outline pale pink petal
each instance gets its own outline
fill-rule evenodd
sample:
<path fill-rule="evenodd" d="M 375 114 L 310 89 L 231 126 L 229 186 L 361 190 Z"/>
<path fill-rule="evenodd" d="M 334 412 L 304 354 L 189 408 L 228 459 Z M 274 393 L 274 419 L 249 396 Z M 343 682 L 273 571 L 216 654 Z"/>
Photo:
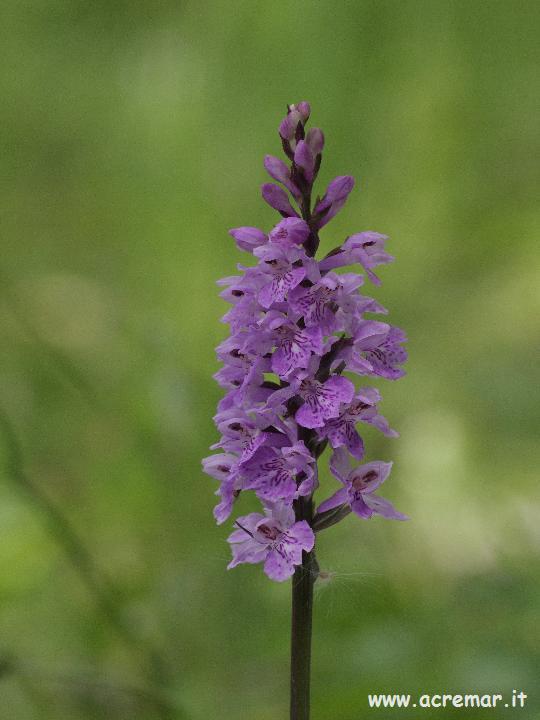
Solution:
<path fill-rule="evenodd" d="M 339 376 L 332 376 L 324 383 L 325 390 L 330 390 L 333 395 L 339 402 L 350 403 L 354 395 L 355 389 L 353 383 L 345 377 Z"/>
<path fill-rule="evenodd" d="M 349 481 L 353 486 L 355 481 L 362 482 L 361 492 L 364 494 L 372 493 L 385 481 L 390 473 L 392 467 L 392 463 L 387 463 L 380 461 L 374 461 L 357 467 L 349 474 Z"/>
<path fill-rule="evenodd" d="M 330 469 L 333 475 L 339 480 L 344 483 L 347 483 L 348 477 L 351 471 L 350 461 L 348 451 L 343 447 L 339 447 L 333 451 L 330 461 Z"/>
<path fill-rule="evenodd" d="M 350 501 L 352 511 L 361 518 L 368 519 L 374 514 L 370 507 L 366 504 L 364 495 L 358 493 Z"/>
<path fill-rule="evenodd" d="M 286 580 L 294 574 L 294 565 L 291 559 L 286 553 L 282 553 L 275 549 L 269 552 L 264 565 L 264 570 L 267 576 L 271 579 L 281 582 Z"/>
<path fill-rule="evenodd" d="M 306 401 L 299 409 L 296 413 L 295 418 L 298 423 L 302 426 L 311 429 L 324 426 L 325 420 L 321 406 L 315 401 L 310 402 Z"/>
<path fill-rule="evenodd" d="M 341 488 L 329 498 L 321 503 L 317 508 L 317 513 L 322 513 L 345 504 L 349 504 L 348 488 L 346 487 Z"/>
<path fill-rule="evenodd" d="M 388 519 L 392 519 L 404 521 L 410 519 L 405 515 L 396 510 L 390 501 L 375 495 L 369 494 L 364 496 L 364 500 L 373 513 L 378 514 Z"/>
<path fill-rule="evenodd" d="M 262 196 L 265 201 L 284 216 L 298 217 L 298 213 L 293 208 L 285 191 L 280 187 L 272 183 L 269 183 L 262 185 L 261 190 Z"/>
<path fill-rule="evenodd" d="M 262 561 L 267 556 L 268 548 L 254 540 L 251 539 L 242 544 L 232 545 L 233 558 L 228 565 L 226 569 L 231 569 L 242 563 L 256 564 Z"/>
<path fill-rule="evenodd" d="M 278 223 L 272 230 L 269 235 L 271 241 L 284 247 L 295 245 L 302 245 L 307 239 L 310 233 L 310 228 L 304 220 L 296 217 L 289 217 Z"/>
<path fill-rule="evenodd" d="M 287 532 L 287 536 L 295 541 L 301 549 L 307 552 L 312 551 L 315 541 L 315 537 L 313 531 L 306 520 L 295 523 Z"/>

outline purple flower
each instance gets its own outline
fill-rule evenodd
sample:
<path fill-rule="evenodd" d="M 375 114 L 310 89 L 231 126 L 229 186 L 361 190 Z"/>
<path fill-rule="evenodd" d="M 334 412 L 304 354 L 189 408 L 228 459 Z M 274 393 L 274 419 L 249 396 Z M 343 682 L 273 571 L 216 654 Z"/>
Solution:
<path fill-rule="evenodd" d="M 354 394 L 354 384 L 346 378 L 334 375 L 324 382 L 317 380 L 309 371 L 296 371 L 289 379 L 289 385 L 273 393 L 268 400 L 268 405 L 274 408 L 284 405 L 290 398 L 297 396 L 304 402 L 296 412 L 295 419 L 299 425 L 310 429 L 323 427 L 327 419 L 338 417 L 342 403 L 350 403 Z"/>
<path fill-rule="evenodd" d="M 262 447 L 255 454 L 242 468 L 245 489 L 254 489 L 262 501 L 271 501 L 282 500 L 290 503 L 298 496 L 311 494 L 314 489 L 314 458 L 301 440 L 288 447 Z"/>
<path fill-rule="evenodd" d="M 271 183 L 267 183 L 262 186 L 261 191 L 263 199 L 273 208 L 279 212 L 283 217 L 298 217 L 298 213 L 294 210 L 286 193 L 283 189 L 276 185 Z"/>
<path fill-rule="evenodd" d="M 219 358 L 225 365 L 213 376 L 223 388 L 234 390 L 241 396 L 245 392 L 249 393 L 254 387 L 259 387 L 263 383 L 264 373 L 270 371 L 270 362 L 268 358 L 260 357 L 252 353 L 242 352 L 238 345 L 237 336 L 233 336 L 218 346 L 217 353 Z"/>
<path fill-rule="evenodd" d="M 303 551 L 308 552 L 313 549 L 315 538 L 314 533 L 306 521 L 295 522 L 294 510 L 282 504 L 278 504 L 267 509 L 266 516 L 255 512 L 237 519 L 236 524 L 238 528 L 228 538 L 233 554 L 233 560 L 229 563 L 228 568 L 233 568 L 242 563 L 255 563 L 264 562 L 264 570 L 268 577 L 277 581 L 284 581 L 292 575 L 295 567 L 301 564 Z"/>
<path fill-rule="evenodd" d="M 305 428 L 317 428 L 324 425 L 325 420 L 339 415 L 340 404 L 350 402 L 354 391 L 354 386 L 349 379 L 339 376 L 332 376 L 326 382 L 322 383 L 314 379 L 305 379 L 301 382 L 298 393 L 304 402 L 295 415 L 296 421 Z"/>
<path fill-rule="evenodd" d="M 289 295 L 289 303 L 294 312 L 302 318 L 306 327 L 320 327 L 322 332 L 328 335 L 336 329 L 336 319 L 335 312 L 337 306 L 333 309 L 332 305 L 335 301 L 340 283 L 339 277 L 332 272 L 322 277 L 320 281 L 308 287 L 297 286 Z"/>
<path fill-rule="evenodd" d="M 264 166 L 270 176 L 285 186 L 297 200 L 302 197 L 299 189 L 292 180 L 290 170 L 284 162 L 273 156 L 267 155 L 264 161 Z"/>
<path fill-rule="evenodd" d="M 397 437 L 397 433 L 389 427 L 387 420 L 382 416 L 378 414 L 377 405 L 380 400 L 380 393 L 375 388 L 364 388 L 356 393 L 351 403 L 344 408 L 338 417 L 328 420 L 319 432 L 319 438 L 328 439 L 332 448 L 346 447 L 352 456 L 359 460 L 364 456 L 364 443 L 356 429 L 356 423 L 361 422 L 372 424 L 389 437 Z"/>
<path fill-rule="evenodd" d="M 308 132 L 306 136 L 305 141 L 310 149 L 314 157 L 321 155 L 324 148 L 324 135 L 322 130 L 318 128 L 311 128 Z"/>
<path fill-rule="evenodd" d="M 362 319 L 362 314 L 367 310 L 375 312 L 383 308 L 378 308 L 371 298 L 364 298 L 357 293 L 357 288 L 363 284 L 363 277 L 354 273 L 343 273 L 338 275 L 330 271 L 318 281 L 313 283 L 308 287 L 300 286 L 290 293 L 288 300 L 291 307 L 302 318 L 306 326 L 319 325 L 326 336 L 340 331 L 352 332 Z"/>
<path fill-rule="evenodd" d="M 372 493 L 387 479 L 393 464 L 376 461 L 361 465 L 351 470 L 346 452 L 342 448 L 335 452 L 331 464 L 331 469 L 333 473 L 345 486 L 324 502 L 318 508 L 318 512 L 321 513 L 343 505 L 349 505 L 352 511 L 361 518 L 368 519 L 376 513 L 388 519 L 407 520 L 407 516 L 397 511 L 389 501 Z"/>
<path fill-rule="evenodd" d="M 293 369 L 306 368 L 313 354 L 320 355 L 322 351 L 323 343 L 321 327 L 310 327 L 302 328 L 296 323 L 292 322 L 284 315 L 275 311 L 269 311 L 263 323 L 269 330 L 272 336 L 271 342 L 276 347 L 271 359 L 272 371 L 284 379 Z"/>
<path fill-rule="evenodd" d="M 220 297 L 233 306 L 222 318 L 222 322 L 229 324 L 233 333 L 237 332 L 248 326 L 256 324 L 259 318 L 263 314 L 263 310 L 259 304 L 257 296 L 262 285 L 260 277 L 231 276 L 218 281 L 218 285 L 226 287 L 220 294 Z"/>
<path fill-rule="evenodd" d="M 381 322 L 371 321 L 365 321 L 357 329 L 347 362 L 347 368 L 360 374 L 378 375 L 394 381 L 405 374 L 403 369 L 396 366 L 405 362 L 408 354 L 400 344 L 406 341 L 406 336 L 400 329 Z"/>
<path fill-rule="evenodd" d="M 218 429 L 222 435 L 222 439 L 211 447 L 211 449 L 221 448 L 230 453 L 236 453 L 239 467 L 251 459 L 258 449 L 264 445 L 281 446 L 290 444 L 287 436 L 280 432 L 266 432 L 265 429 L 271 426 L 273 419 L 269 411 L 247 413 L 243 408 L 236 406 L 217 412 L 214 420 Z"/>
<path fill-rule="evenodd" d="M 253 249 L 267 242 L 267 236 L 259 229 L 252 227 L 241 227 L 232 229 L 228 232 L 236 241 L 238 248 L 253 253 Z"/>
<path fill-rule="evenodd" d="M 320 260 L 316 257 L 320 239 L 319 232 L 343 207 L 354 185 L 353 177 L 341 176 L 331 180 L 322 198 L 317 197 L 313 186 L 321 166 L 325 134 L 318 128 L 306 129 L 311 110 L 306 101 L 288 106 L 287 115 L 278 127 L 287 162 L 268 154 L 264 162 L 267 171 L 278 184 L 266 183 L 262 186 L 262 197 L 282 218 L 268 231 L 245 225 L 229 231 L 240 250 L 250 253 L 250 266 L 238 264 L 238 273 L 219 281 L 221 298 L 230 305 L 222 320 L 230 326 L 230 335 L 216 347 L 221 367 L 214 376 L 226 393 L 219 402 L 214 420 L 221 437 L 211 447 L 215 454 L 203 460 L 204 471 L 219 483 L 216 493 L 220 497 L 214 513 L 217 523 L 227 520 L 240 493 L 255 493 L 266 514 L 252 513 L 238 519 L 229 540 L 234 557 L 231 564 L 264 562 L 266 575 L 284 581 L 302 563 L 302 553 L 312 553 L 314 545 L 313 525 L 319 531 L 342 519 L 350 510 L 364 518 L 377 514 L 394 519 L 404 519 L 387 501 L 373 493 L 390 473 L 391 463 L 371 462 L 351 469 L 350 458 L 364 459 L 365 445 L 358 428 L 363 422 L 379 429 L 387 438 L 398 435 L 378 411 L 379 391 L 368 386 L 358 389 L 343 373 L 397 379 L 403 374 L 402 363 L 407 359 L 402 331 L 392 325 L 367 318 L 366 313 L 386 314 L 387 310 L 374 299 L 360 294 L 365 274 L 342 271 L 346 265 L 360 266 L 375 285 L 379 280 L 372 269 L 394 259 L 384 251 L 386 237 L 372 231 L 354 234 Z M 332 450 L 331 470 L 342 486 L 311 515 L 312 499 L 318 486 L 317 460 L 328 444 Z M 314 568 L 313 557 L 303 556 Z"/>
<path fill-rule="evenodd" d="M 221 497 L 221 501 L 214 509 L 214 516 L 218 524 L 222 524 L 230 515 L 233 507 L 234 501 L 239 494 L 242 486 L 242 482 L 238 472 L 238 462 L 236 456 L 231 453 L 224 453 L 217 455 L 210 456 L 202 460 L 204 472 L 216 479 L 220 481 L 220 486 L 215 493 Z"/>
<path fill-rule="evenodd" d="M 317 224 L 320 229 L 325 225 L 336 215 L 346 202 L 347 198 L 354 186 L 354 179 L 350 176 L 340 176 L 331 181 L 323 198 L 315 207 L 314 211 L 314 215 L 317 219 Z"/>
<path fill-rule="evenodd" d="M 309 103 L 303 100 L 302 102 L 288 106 L 288 111 L 287 115 L 281 123 L 279 127 L 279 133 L 284 143 L 284 148 L 290 151 L 294 151 L 296 145 L 296 141 L 299 135 L 302 137 L 304 136 L 304 126 L 309 118 L 311 111 Z"/>
<path fill-rule="evenodd" d="M 263 246 L 256 248 L 254 252 L 262 261 L 257 268 L 249 268 L 245 275 L 259 283 L 258 300 L 263 309 L 268 309 L 275 303 L 283 302 L 286 298 L 288 291 L 296 287 L 308 274 L 309 259 L 305 255 L 303 249 L 294 244 L 288 247 L 280 242 L 270 242 Z"/>
<path fill-rule="evenodd" d="M 372 268 L 378 265 L 392 262 L 395 259 L 384 251 L 384 245 L 388 237 L 375 232 L 368 231 L 352 235 L 344 242 L 339 251 L 326 257 L 320 264 L 321 271 L 326 271 L 334 268 L 357 263 L 362 265 L 371 281 L 377 285 L 381 284 L 380 279 L 372 272 Z"/>
<path fill-rule="evenodd" d="M 290 105 L 291 109 L 295 109 L 299 112 L 302 119 L 302 123 L 305 124 L 309 118 L 311 113 L 311 108 L 309 102 L 305 101 L 302 101 L 295 105 Z"/>
<path fill-rule="evenodd" d="M 294 161 L 296 166 L 302 170 L 305 177 L 308 182 L 313 183 L 315 166 L 315 158 L 309 145 L 304 140 L 300 140 L 297 144 L 294 154 Z"/>
<path fill-rule="evenodd" d="M 279 129 L 279 133 L 282 139 L 286 141 L 291 145 L 296 142 L 295 140 L 298 126 L 302 124 L 302 117 L 299 111 L 298 112 L 294 105 L 289 107 L 289 111 L 287 115 L 280 124 Z"/>
<path fill-rule="evenodd" d="M 283 220 L 277 224 L 269 234 L 269 238 L 270 242 L 285 248 L 295 245 L 302 245 L 307 239 L 310 233 L 309 227 L 305 221 L 299 218 L 291 217 Z"/>

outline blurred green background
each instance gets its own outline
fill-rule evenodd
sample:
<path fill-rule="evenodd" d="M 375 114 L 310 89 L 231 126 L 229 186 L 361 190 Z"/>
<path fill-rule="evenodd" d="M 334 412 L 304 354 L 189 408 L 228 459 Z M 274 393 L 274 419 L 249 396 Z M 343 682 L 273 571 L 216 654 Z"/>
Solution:
<path fill-rule="evenodd" d="M 540 5 L 533 1 L 212 2 L 89 2 L 8 0 L 2 4 L 0 86 L 2 213 L 0 404 L 0 716 L 9 720 L 274 720 L 288 716 L 289 586 L 268 582 L 258 566 L 227 572 L 229 526 L 216 528 L 212 518 L 215 483 L 200 472 L 200 460 L 216 437 L 211 418 L 222 392 L 210 377 L 217 367 L 213 348 L 226 333 L 216 281 L 242 260 L 226 230 L 243 224 L 270 228 L 278 217 L 259 198 L 264 153 L 280 153 L 276 130 L 287 103 L 307 99 L 328 140 L 319 186 L 338 174 L 354 174 L 358 185 L 344 210 L 322 234 L 326 251 L 352 232 L 369 229 L 387 233 L 397 262 L 381 271 L 385 284 L 373 292 L 410 336 L 408 374 L 400 383 L 379 382 L 385 400 L 380 410 L 402 434 L 396 441 L 367 431 L 368 456 L 396 462 L 385 494 L 413 519 L 407 523 L 347 521 L 320 536 L 318 558 L 329 577 L 317 587 L 314 636 L 313 719 L 344 720 L 372 717 L 418 718 L 417 710 L 368 711 L 367 692 L 528 692 L 527 710 L 425 711 L 426 717 L 539 717 L 540 498 L 537 485 L 539 381 L 533 349 L 538 338 L 538 86 L 534 84 Z"/>

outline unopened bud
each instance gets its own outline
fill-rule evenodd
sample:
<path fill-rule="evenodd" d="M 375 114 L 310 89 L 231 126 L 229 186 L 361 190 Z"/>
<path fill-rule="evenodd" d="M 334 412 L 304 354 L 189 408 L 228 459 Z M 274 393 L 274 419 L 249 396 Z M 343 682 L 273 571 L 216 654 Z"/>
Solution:
<path fill-rule="evenodd" d="M 318 128 L 311 128 L 308 132 L 305 140 L 310 149 L 314 156 L 316 156 L 322 153 L 324 146 L 324 135 L 322 130 Z"/>

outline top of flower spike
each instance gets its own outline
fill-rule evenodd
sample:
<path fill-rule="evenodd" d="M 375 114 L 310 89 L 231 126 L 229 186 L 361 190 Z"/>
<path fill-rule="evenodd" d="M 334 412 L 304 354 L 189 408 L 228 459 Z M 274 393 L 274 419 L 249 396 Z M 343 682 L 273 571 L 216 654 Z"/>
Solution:
<path fill-rule="evenodd" d="M 282 139 L 291 143 L 297 140 L 297 133 L 301 134 L 303 139 L 303 128 L 309 118 L 311 111 L 310 104 L 306 101 L 299 102 L 301 103 L 288 105 L 287 115 L 282 121 L 279 127 L 279 133 Z M 303 126 L 299 133 L 298 126 Z"/>
<path fill-rule="evenodd" d="M 279 133 L 284 151 L 291 163 L 290 167 L 282 160 L 271 155 L 265 156 L 264 165 L 269 175 L 283 187 L 268 182 L 262 186 L 262 196 L 267 203 L 284 217 L 296 217 L 300 216 L 310 224 L 311 233 L 304 246 L 310 256 L 314 255 L 319 243 L 317 231 L 332 219 L 343 206 L 354 185 L 354 179 L 350 176 L 340 176 L 331 181 L 322 199 L 317 198 L 316 207 L 312 210 L 312 189 L 321 165 L 324 146 L 324 134 L 320 128 L 311 128 L 306 132 L 306 125 L 312 109 L 306 100 L 288 106 L 287 114 L 279 126 Z M 287 195 L 287 189 L 298 205 L 300 213 L 296 211 Z"/>

